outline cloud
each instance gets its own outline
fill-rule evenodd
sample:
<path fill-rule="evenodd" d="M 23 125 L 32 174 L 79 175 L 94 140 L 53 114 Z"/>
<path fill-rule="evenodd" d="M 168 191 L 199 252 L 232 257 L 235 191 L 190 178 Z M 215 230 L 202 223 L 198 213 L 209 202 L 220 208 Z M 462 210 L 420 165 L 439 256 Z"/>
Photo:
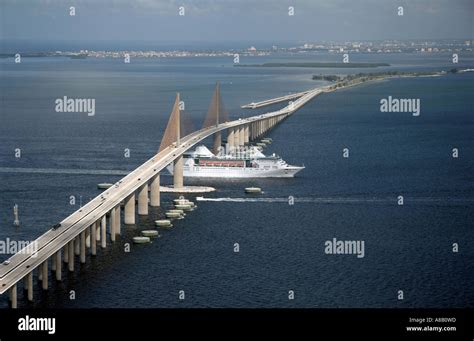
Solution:
<path fill-rule="evenodd" d="M 472 37 L 472 19 L 474 0 L 197 0 L 1 0 L 0 8 L 3 17 L 0 23 L 0 35 L 8 38 L 87 39 L 98 40 L 130 39 L 153 40 L 270 40 L 274 41 L 291 40 L 311 40 L 390 39 Z M 68 14 L 70 5 L 76 6 L 77 15 L 72 21 Z M 400 4 L 406 8 L 404 18 L 397 17 L 397 8 Z M 179 6 L 185 6 L 186 17 L 178 17 Z M 295 6 L 295 16 L 290 18 L 288 14 L 288 6 Z"/>

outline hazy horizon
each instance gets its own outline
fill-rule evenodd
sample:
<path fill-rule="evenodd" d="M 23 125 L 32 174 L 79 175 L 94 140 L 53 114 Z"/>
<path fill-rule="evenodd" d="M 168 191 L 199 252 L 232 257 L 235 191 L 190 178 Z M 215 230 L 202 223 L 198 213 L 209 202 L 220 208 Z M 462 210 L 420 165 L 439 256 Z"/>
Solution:
<path fill-rule="evenodd" d="M 0 6 L 2 18 L 0 26 L 0 39 L 5 40 L 71 41 L 118 42 L 136 41 L 161 43 L 174 42 L 178 43 L 193 42 L 291 42 L 399 40 L 468 39 L 473 38 L 473 18 L 474 2 L 469 0 L 419 0 L 394 2 L 389 0 L 361 0 L 354 2 L 343 0 L 299 0 L 289 1 L 271 0 L 249 1 L 214 0 L 186 1 L 169 0 L 107 1 L 79 0 L 68 2 L 57 0 L 33 0 L 27 3 L 16 0 L 4 0 Z M 70 15 L 70 6 L 75 6 L 75 16 Z M 403 16 L 398 15 L 398 6 L 403 6 Z M 184 6 L 184 16 L 179 15 L 179 7 Z M 289 15 L 289 6 L 293 6 L 294 16 Z"/>

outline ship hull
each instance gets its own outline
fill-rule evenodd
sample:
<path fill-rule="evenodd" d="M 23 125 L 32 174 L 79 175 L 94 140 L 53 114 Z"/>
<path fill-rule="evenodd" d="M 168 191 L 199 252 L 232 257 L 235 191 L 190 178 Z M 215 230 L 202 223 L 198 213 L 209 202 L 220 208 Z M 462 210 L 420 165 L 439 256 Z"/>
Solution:
<path fill-rule="evenodd" d="M 290 167 L 278 169 L 268 169 L 270 170 L 252 168 L 248 167 L 244 168 L 236 167 L 205 167 L 195 166 L 193 167 L 184 167 L 183 172 L 184 177 L 214 178 L 291 178 L 295 176 L 295 174 L 302 170 L 305 167 Z M 173 167 L 169 165 L 168 170 L 173 176 Z"/>

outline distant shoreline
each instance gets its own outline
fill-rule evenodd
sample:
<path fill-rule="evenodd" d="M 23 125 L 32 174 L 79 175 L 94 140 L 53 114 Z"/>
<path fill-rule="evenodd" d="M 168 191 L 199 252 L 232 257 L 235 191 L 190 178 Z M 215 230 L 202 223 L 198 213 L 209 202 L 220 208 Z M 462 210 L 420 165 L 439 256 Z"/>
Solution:
<path fill-rule="evenodd" d="M 274 63 L 252 64 L 234 64 L 234 66 L 239 67 L 297 67 L 320 68 L 371 68 L 385 66 L 392 66 L 387 63 L 352 63 L 330 62 L 288 62 L 286 63 Z"/>

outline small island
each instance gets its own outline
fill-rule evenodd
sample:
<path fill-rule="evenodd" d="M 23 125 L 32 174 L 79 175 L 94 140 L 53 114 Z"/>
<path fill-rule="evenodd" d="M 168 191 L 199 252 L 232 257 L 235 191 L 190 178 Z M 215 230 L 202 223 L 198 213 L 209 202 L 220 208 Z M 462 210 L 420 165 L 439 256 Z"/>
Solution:
<path fill-rule="evenodd" d="M 343 76 L 333 75 L 324 75 L 320 74 L 311 76 L 313 80 L 323 80 L 335 83 L 327 88 L 330 91 L 360 84 L 370 81 L 384 80 L 389 78 L 416 77 L 431 77 L 468 72 L 474 69 L 470 68 L 466 69 L 451 68 L 453 69 L 438 71 L 419 71 L 415 72 L 397 71 L 391 71 L 371 73 L 360 73 Z"/>
<path fill-rule="evenodd" d="M 274 63 L 252 64 L 234 64 L 234 66 L 241 67 L 294 67 L 317 68 L 370 68 L 386 66 L 391 66 L 387 63 L 353 63 L 331 62 L 288 62 L 286 63 Z"/>

